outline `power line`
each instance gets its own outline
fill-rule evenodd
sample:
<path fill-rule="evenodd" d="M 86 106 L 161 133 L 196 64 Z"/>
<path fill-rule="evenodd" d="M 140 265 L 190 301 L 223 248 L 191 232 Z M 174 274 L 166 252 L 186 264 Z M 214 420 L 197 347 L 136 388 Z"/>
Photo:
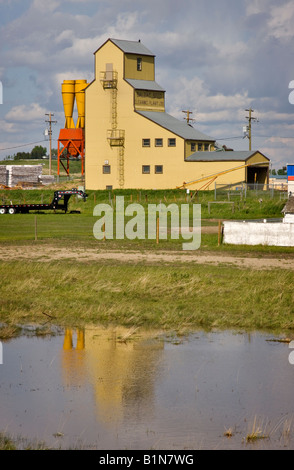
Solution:
<path fill-rule="evenodd" d="M 35 144 L 43 142 L 47 142 L 46 141 L 44 138 L 43 140 L 29 143 L 16 146 L 4 148 L 2 149 L 0 149 L 0 151 L 3 151 L 12 149 L 19 148 Z"/>
<path fill-rule="evenodd" d="M 232 137 L 220 138 L 216 138 L 217 142 L 219 140 L 228 140 L 239 139 L 243 139 L 243 136 L 234 136 Z"/>
<path fill-rule="evenodd" d="M 48 142 L 46 141 L 48 140 L 44 139 L 42 140 L 28 143 L 10 147 L 2 148 L 0 148 L 0 151 L 4 151 L 19 148 L 44 142 Z M 278 136 L 270 135 L 272 136 L 260 135 L 256 135 L 256 138 L 270 138 L 289 139 L 294 139 L 294 136 Z M 243 136 L 233 136 L 231 137 L 217 138 L 215 139 L 216 141 L 229 140 L 242 139 L 245 137 Z M 52 141 L 56 142 L 59 140 L 55 139 L 52 139 Z"/>
<path fill-rule="evenodd" d="M 256 135 L 256 137 L 261 138 L 271 138 L 286 139 L 294 139 L 294 136 L 273 136 L 275 135 L 268 136 L 260 135 Z"/>
<path fill-rule="evenodd" d="M 294 139 L 294 136 L 282 136 L 272 135 L 268 136 L 264 135 L 255 135 L 256 138 L 269 138 L 286 139 Z M 225 140 L 242 139 L 245 137 L 243 136 L 231 136 L 233 137 L 217 138 L 216 137 L 216 141 Z"/>

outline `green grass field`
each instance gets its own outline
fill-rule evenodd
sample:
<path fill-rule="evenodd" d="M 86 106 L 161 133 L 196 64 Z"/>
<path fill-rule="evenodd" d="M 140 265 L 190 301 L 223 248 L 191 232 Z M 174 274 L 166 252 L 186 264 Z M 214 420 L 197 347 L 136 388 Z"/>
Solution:
<path fill-rule="evenodd" d="M 35 213 L 11 215 L 7 214 L 0 216 L 0 242 L 17 242 L 33 240 L 35 236 L 35 226 L 37 222 L 37 240 L 57 240 L 61 242 L 68 240 L 75 242 L 81 241 L 91 243 L 100 243 L 93 237 L 93 225 L 98 218 L 93 216 L 94 207 L 98 204 L 108 204 L 114 211 L 114 223 L 115 219 L 116 201 L 118 196 L 124 196 L 125 207 L 133 203 L 139 203 L 144 209 L 146 216 L 146 232 L 147 228 L 148 204 L 164 205 L 177 204 L 179 208 L 181 204 L 189 204 L 190 210 L 190 226 L 192 226 L 192 212 L 193 202 L 201 205 L 201 226 L 217 226 L 219 220 L 234 219 L 278 218 L 282 216 L 281 211 L 286 201 L 278 194 L 273 198 L 269 195 L 263 195 L 263 200 L 261 204 L 254 194 L 248 194 L 247 200 L 235 200 L 234 212 L 231 206 L 224 204 L 212 205 L 208 210 L 208 203 L 214 200 L 214 191 L 207 191 L 200 193 L 192 200 L 182 190 L 158 191 L 129 190 L 117 191 L 87 191 L 88 197 L 86 203 L 73 195 L 70 200 L 68 213 L 48 211 Z M 48 203 L 52 201 L 54 191 L 50 189 L 37 189 L 33 190 L 0 190 L 0 203 L 5 204 Z M 154 240 L 148 240 L 146 235 L 146 240 L 120 241 L 120 246 L 124 248 L 148 248 L 159 249 Z M 208 234 L 203 233 L 201 247 L 206 249 L 215 248 L 222 250 L 229 250 L 226 246 L 218 247 L 218 239 L 217 234 Z M 182 239 L 172 240 L 168 234 L 168 240 L 160 240 L 160 248 L 171 249 L 181 248 Z M 274 252 L 275 251 L 292 251 L 291 249 L 275 247 L 258 247 L 254 250 Z M 108 246 L 118 246 L 111 240 L 107 240 Z M 76 210 L 81 213 L 69 213 Z M 237 247 L 229 247 L 235 251 Z M 253 250 L 249 246 L 245 250 Z M 131 219 L 125 218 L 125 222 Z"/>
<path fill-rule="evenodd" d="M 1 290 L 0 319 L 8 324 L 36 322 L 45 323 L 49 317 L 54 324 L 80 326 L 84 324 L 114 324 L 160 328 L 179 331 L 196 328 L 276 329 L 290 330 L 294 328 L 293 307 L 293 272 L 285 270 L 269 270 L 261 271 L 235 268 L 230 266 L 209 266 L 149 265 L 115 264 L 111 262 L 78 262 L 70 261 L 41 262 L 1 261 L 0 266 Z"/>
<path fill-rule="evenodd" d="M 94 323 L 115 323 L 131 326 L 143 326 L 178 330 L 198 328 L 276 329 L 292 330 L 294 326 L 293 309 L 293 271 L 281 269 L 255 270 L 235 267 L 224 264 L 217 266 L 170 263 L 169 264 L 119 263 L 110 260 L 77 262 L 73 260 L 27 259 L 22 261 L 16 260 L 0 260 L 0 286 L 1 290 L 0 321 L 12 325 L 30 322 L 43 323 L 50 318 L 53 323 L 64 325 L 76 325 Z M 8 247 L 15 247 L 21 254 L 21 246 L 37 247 L 42 258 L 42 249 L 51 246 L 65 250 L 70 247 L 78 248 L 82 253 L 83 249 L 112 250 L 126 253 L 133 251 L 164 251 L 175 252 L 182 250 L 182 240 L 142 240 L 96 240 L 93 235 L 93 226 L 96 219 L 93 215 L 94 206 L 99 203 L 108 204 L 115 209 L 117 195 L 124 195 L 126 204 L 138 202 L 147 210 L 148 204 L 188 203 L 184 191 L 152 191 L 128 190 L 122 191 L 89 191 L 87 202 L 71 197 L 69 209 L 80 213 L 55 213 L 50 212 L 8 215 L 0 215 L 0 240 L 2 253 Z M 285 201 L 278 196 L 273 198 L 264 194 L 262 203 L 252 194 L 245 200 L 238 200 L 234 212 L 224 204 L 216 205 L 208 214 L 208 202 L 214 199 L 213 192 L 198 193 L 196 203 L 201 204 L 202 226 L 217 226 L 219 220 L 234 218 L 247 219 L 280 217 Z M 281 256 L 294 257 L 294 248 L 258 246 L 254 247 L 219 245 L 217 232 L 202 234 L 200 252 L 240 254 L 244 256 Z M 49 189 L 27 191 L 0 191 L 0 200 L 18 202 L 48 202 L 52 199 L 53 191 Z"/>

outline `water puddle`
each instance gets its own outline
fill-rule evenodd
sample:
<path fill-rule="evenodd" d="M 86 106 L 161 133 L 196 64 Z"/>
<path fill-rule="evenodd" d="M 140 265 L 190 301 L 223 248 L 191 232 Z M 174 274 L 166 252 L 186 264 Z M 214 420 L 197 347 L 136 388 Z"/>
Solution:
<path fill-rule="evenodd" d="M 24 335 L 3 343 L 3 362 L 0 366 L 0 430 L 14 437 L 19 436 L 44 442 L 47 446 L 56 448 L 120 450 L 137 449 L 294 449 L 294 398 L 294 366 L 289 359 L 289 345 L 263 333 L 205 332 L 199 331 L 181 338 L 148 331 L 96 327 L 83 330 L 67 330 L 54 336 L 40 337 Z"/>

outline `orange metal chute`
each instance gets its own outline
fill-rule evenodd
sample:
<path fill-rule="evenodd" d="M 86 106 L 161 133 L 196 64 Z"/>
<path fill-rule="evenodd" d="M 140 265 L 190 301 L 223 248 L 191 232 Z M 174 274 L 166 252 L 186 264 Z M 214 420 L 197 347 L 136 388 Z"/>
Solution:
<path fill-rule="evenodd" d="M 87 80 L 64 80 L 62 87 L 62 95 L 65 117 L 65 126 L 60 131 L 58 142 L 58 152 L 57 156 L 58 162 L 58 176 L 60 173 L 60 163 L 69 176 L 69 162 L 70 158 L 81 158 L 81 174 L 84 175 L 85 142 L 84 130 L 85 124 L 85 89 L 87 86 Z M 78 118 L 76 127 L 73 118 L 74 103 L 76 99 Z M 66 166 L 64 165 L 63 160 L 66 160 Z"/>
<path fill-rule="evenodd" d="M 84 129 L 61 129 L 60 132 L 58 142 L 58 176 L 60 173 L 60 163 L 69 176 L 69 158 L 81 158 L 81 174 L 84 175 L 84 158 L 85 146 Z M 62 161 L 62 157 L 66 159 L 66 168 Z M 63 146 L 61 149 L 61 145 Z"/>

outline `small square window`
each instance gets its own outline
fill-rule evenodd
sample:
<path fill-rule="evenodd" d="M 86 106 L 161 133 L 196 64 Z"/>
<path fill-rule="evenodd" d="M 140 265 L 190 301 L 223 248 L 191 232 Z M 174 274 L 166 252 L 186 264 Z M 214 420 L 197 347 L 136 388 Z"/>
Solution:
<path fill-rule="evenodd" d="M 142 147 L 150 147 L 150 139 L 142 139 Z"/>
<path fill-rule="evenodd" d="M 163 166 L 161 165 L 155 165 L 155 174 L 162 174 L 163 172 Z"/>
<path fill-rule="evenodd" d="M 161 138 L 156 138 L 155 141 L 155 147 L 162 147 L 163 145 L 163 139 Z"/>
<path fill-rule="evenodd" d="M 204 146 L 204 150 L 207 151 L 209 151 L 209 144 L 205 144 Z"/>
<path fill-rule="evenodd" d="M 111 172 L 111 166 L 109 165 L 103 165 L 103 169 L 101 170 L 103 170 L 103 174 L 110 174 Z"/>
<path fill-rule="evenodd" d="M 202 151 L 203 149 L 203 145 L 204 144 L 200 143 L 198 145 L 198 151 Z"/>
<path fill-rule="evenodd" d="M 111 185 L 106 185 L 106 190 L 112 190 L 113 188 L 113 186 Z"/>
<path fill-rule="evenodd" d="M 137 60 L 137 71 L 142 71 L 142 58 L 138 57 Z"/>
<path fill-rule="evenodd" d="M 169 138 L 168 141 L 168 146 L 171 147 L 175 147 L 176 145 L 176 139 L 174 138 Z"/>
<path fill-rule="evenodd" d="M 142 173 L 145 174 L 150 174 L 150 165 L 142 165 Z"/>
<path fill-rule="evenodd" d="M 191 143 L 191 151 L 194 152 L 196 151 L 196 144 L 195 143 Z"/>

